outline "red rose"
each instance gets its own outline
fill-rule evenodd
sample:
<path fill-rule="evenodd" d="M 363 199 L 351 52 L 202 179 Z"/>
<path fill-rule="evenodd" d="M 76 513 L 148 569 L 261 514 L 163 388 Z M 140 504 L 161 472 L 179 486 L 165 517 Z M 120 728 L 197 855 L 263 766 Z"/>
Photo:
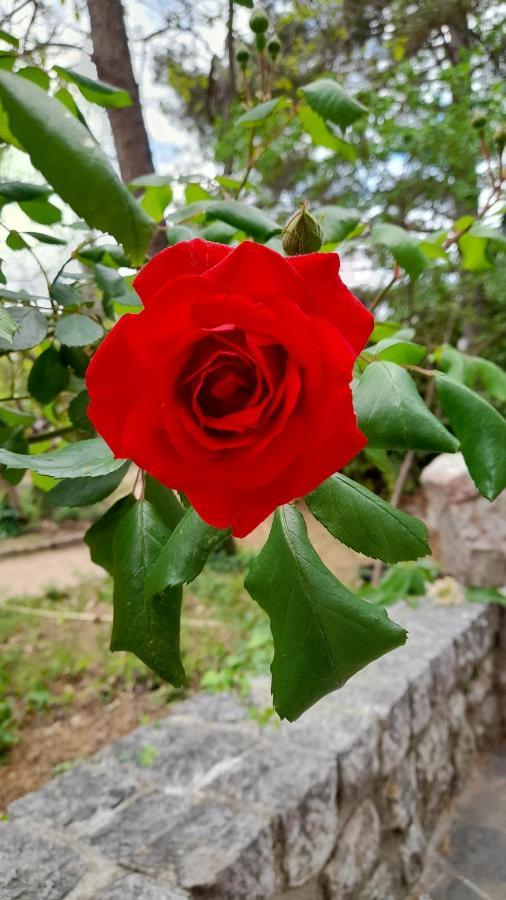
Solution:
<path fill-rule="evenodd" d="M 146 308 L 139 314 L 123 316 L 95 353 L 86 375 L 91 402 L 87 414 L 117 457 L 129 458 L 168 487 L 185 492 L 201 517 L 215 527 L 231 527 L 237 537 L 248 533 L 278 506 L 310 491 L 356 456 L 367 441 L 356 425 L 350 387 L 353 363 L 372 330 L 373 317 L 341 282 L 337 254 L 311 254 L 287 259 L 270 249 L 247 241 L 232 249 L 197 239 L 163 250 L 142 269 L 134 283 Z"/>

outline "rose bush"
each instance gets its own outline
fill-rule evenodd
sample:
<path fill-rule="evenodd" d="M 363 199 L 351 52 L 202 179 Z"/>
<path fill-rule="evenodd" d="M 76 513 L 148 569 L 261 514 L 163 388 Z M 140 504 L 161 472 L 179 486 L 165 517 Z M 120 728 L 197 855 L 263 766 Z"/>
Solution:
<path fill-rule="evenodd" d="M 343 466 L 362 449 L 367 440 L 357 426 L 350 389 L 353 365 L 373 329 L 373 317 L 340 280 L 338 254 L 312 254 L 286 259 L 270 248 L 246 241 L 233 249 L 196 238 L 161 251 L 141 271 L 133 283 L 144 305 L 143 312 L 123 316 L 95 353 L 86 375 L 90 397 L 89 418 L 117 457 L 129 458 L 168 487 L 184 492 L 203 520 L 216 527 L 230 527 L 236 536 L 246 535 L 276 507 L 310 491 Z"/>

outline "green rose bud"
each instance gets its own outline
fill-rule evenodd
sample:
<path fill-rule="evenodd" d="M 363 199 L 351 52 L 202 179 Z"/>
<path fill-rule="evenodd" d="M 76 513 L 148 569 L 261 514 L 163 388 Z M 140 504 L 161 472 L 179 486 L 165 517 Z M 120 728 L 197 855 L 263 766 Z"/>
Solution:
<path fill-rule="evenodd" d="M 485 127 L 487 119 L 487 115 L 485 111 L 481 109 L 478 109 L 472 114 L 471 119 L 471 126 L 477 130 L 483 130 Z"/>
<path fill-rule="evenodd" d="M 281 49 L 281 43 L 278 36 L 274 34 L 267 43 L 267 50 L 272 60 L 275 60 L 279 54 Z"/>
<path fill-rule="evenodd" d="M 493 139 L 500 153 L 502 153 L 506 145 L 506 123 L 498 126 L 495 130 L 493 135 Z"/>
<path fill-rule="evenodd" d="M 243 69 L 249 61 L 250 53 L 248 49 L 245 45 L 240 45 L 236 52 L 236 60 L 240 65 Z"/>
<path fill-rule="evenodd" d="M 262 8 L 258 7 L 252 12 L 249 22 L 251 30 L 256 34 L 265 33 L 269 26 L 269 20 L 267 14 Z"/>
<path fill-rule="evenodd" d="M 324 238 L 322 229 L 316 219 L 309 214 L 306 203 L 304 201 L 300 208 L 287 223 L 282 232 L 282 246 L 287 255 L 292 256 L 315 252 L 319 251 L 323 243 Z"/>

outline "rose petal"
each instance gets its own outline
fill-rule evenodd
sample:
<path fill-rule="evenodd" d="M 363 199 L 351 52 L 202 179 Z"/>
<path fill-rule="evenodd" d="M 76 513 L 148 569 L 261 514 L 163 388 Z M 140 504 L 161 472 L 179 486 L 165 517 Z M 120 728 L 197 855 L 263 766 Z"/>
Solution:
<path fill-rule="evenodd" d="M 196 238 L 189 241 L 182 241 L 157 253 L 141 270 L 133 282 L 133 286 L 144 304 L 148 304 L 152 296 L 176 278 L 183 275 L 199 275 L 204 273 L 223 259 L 231 252 L 230 247 Z"/>

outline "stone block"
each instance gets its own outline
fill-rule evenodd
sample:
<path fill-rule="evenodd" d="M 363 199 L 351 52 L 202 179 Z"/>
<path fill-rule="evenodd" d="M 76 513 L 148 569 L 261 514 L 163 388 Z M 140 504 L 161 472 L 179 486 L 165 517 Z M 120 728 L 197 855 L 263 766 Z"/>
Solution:
<path fill-rule="evenodd" d="M 334 846 L 337 834 L 337 769 L 334 757 L 316 756 L 296 748 L 289 749 L 272 741 L 260 750 L 247 754 L 205 783 L 205 788 L 242 805 L 260 804 L 273 811 L 279 819 L 283 834 L 283 866 L 290 887 L 301 885 L 318 873 L 327 860 Z"/>
<path fill-rule="evenodd" d="M 493 655 L 489 653 L 477 666 L 467 688 L 467 701 L 470 706 L 479 706 L 485 699 L 485 697 L 493 691 L 495 679 L 494 663 L 495 661 Z"/>
<path fill-rule="evenodd" d="M 339 836 L 335 853 L 326 867 L 323 874 L 325 889 L 328 900 L 345 900 L 357 896 L 355 892 L 379 862 L 380 836 L 380 820 L 377 810 L 371 800 L 366 800 L 359 806 L 345 825 Z"/>
<path fill-rule="evenodd" d="M 208 722 L 233 723 L 244 721 L 248 714 L 247 708 L 241 704 L 236 696 L 226 693 L 200 693 L 175 705 L 171 717 L 187 716 Z"/>
<path fill-rule="evenodd" d="M 157 883 L 138 874 L 131 874 L 116 880 L 105 888 L 96 898 L 96 900 L 189 900 L 190 895 L 177 888 L 166 887 Z"/>
<path fill-rule="evenodd" d="M 477 749 L 475 736 L 467 715 L 466 699 L 462 691 L 456 691 L 449 697 L 447 706 L 451 733 L 453 744 L 453 756 L 456 775 L 460 783 L 465 780 L 471 769 Z"/>
<path fill-rule="evenodd" d="M 206 898 L 220 900 L 255 900 L 270 896 L 279 886 L 274 853 L 273 837 L 268 816 L 211 800 L 196 800 L 153 791 L 124 806 L 113 815 L 108 823 L 93 836 L 92 842 L 103 854 L 119 863 L 151 876 L 164 875 L 181 887 Z"/>
<path fill-rule="evenodd" d="M 491 745 L 497 739 L 501 732 L 502 724 L 502 712 L 500 700 L 497 694 L 490 694 L 477 706 L 469 710 L 469 720 L 476 739 L 477 746 L 481 749 Z"/>
<path fill-rule="evenodd" d="M 417 779 L 421 796 L 421 817 L 422 823 L 426 828 L 432 825 L 451 795 L 451 787 L 454 774 L 454 767 L 451 754 L 451 745 L 449 721 L 445 714 L 441 713 L 435 716 L 420 739 L 415 749 L 416 769 Z"/>
<path fill-rule="evenodd" d="M 88 867 L 85 860 L 75 851 L 56 839 L 38 833 L 26 825 L 0 821 L 0 900 L 64 900 L 76 885 Z"/>
<path fill-rule="evenodd" d="M 372 876 L 360 892 L 360 900 L 398 900 L 399 895 L 395 886 L 395 879 L 391 869 L 386 863 L 381 863 Z"/>
<path fill-rule="evenodd" d="M 384 775 L 388 775 L 398 767 L 407 754 L 410 745 L 411 735 L 411 708 L 410 699 L 407 695 L 391 709 L 390 715 L 381 736 L 381 747 L 380 752 L 381 770 Z"/>
<path fill-rule="evenodd" d="M 390 775 L 383 784 L 382 795 L 383 800 L 381 818 L 382 826 L 385 830 L 404 833 L 417 816 L 418 787 L 414 754 L 412 752 Z"/>
<path fill-rule="evenodd" d="M 40 790 L 28 794 L 13 802 L 9 807 L 8 812 L 13 819 L 24 817 L 32 821 L 47 822 L 57 826 L 63 827 L 90 819 L 95 813 L 113 809 L 134 793 L 136 786 L 135 778 L 112 759 L 109 763 L 101 762 L 92 762 L 80 765 L 45 785 Z"/>
<path fill-rule="evenodd" d="M 406 837 L 400 848 L 400 855 L 402 866 L 402 872 L 403 880 L 407 887 L 411 887 L 419 878 L 422 872 L 424 864 L 427 842 L 422 828 L 418 819 L 414 819 L 408 829 Z"/>

